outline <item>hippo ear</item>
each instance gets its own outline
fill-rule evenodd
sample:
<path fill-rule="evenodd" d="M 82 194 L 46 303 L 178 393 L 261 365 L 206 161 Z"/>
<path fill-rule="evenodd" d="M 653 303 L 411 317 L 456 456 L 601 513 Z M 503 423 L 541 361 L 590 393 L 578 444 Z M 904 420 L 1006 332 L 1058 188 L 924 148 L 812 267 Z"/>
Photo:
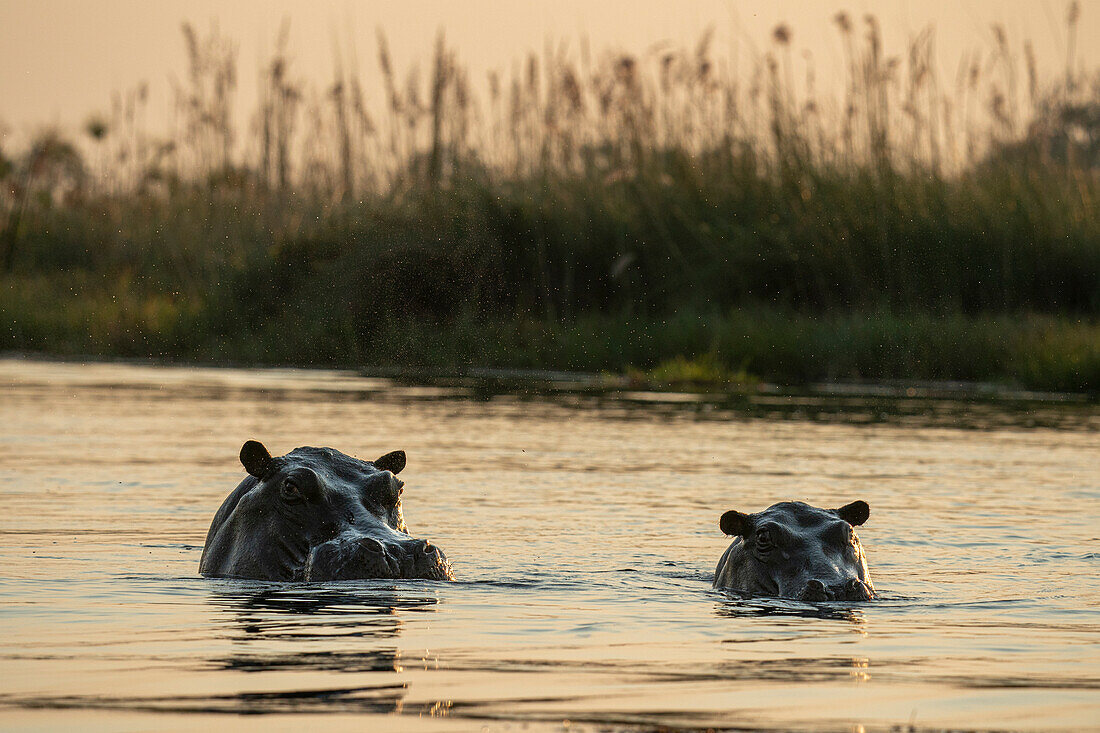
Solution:
<path fill-rule="evenodd" d="M 253 439 L 245 442 L 240 452 L 240 459 L 247 472 L 253 476 L 262 479 L 269 471 L 273 460 L 269 452 L 263 444 Z"/>
<path fill-rule="evenodd" d="M 389 471 L 395 474 L 399 473 L 406 465 L 406 453 L 402 450 L 397 450 L 386 454 L 372 462 L 377 468 L 383 471 Z"/>
<path fill-rule="evenodd" d="M 840 518 L 853 526 L 858 526 L 866 522 L 869 516 L 869 506 L 865 501 L 857 500 L 838 509 L 834 510 Z"/>
<path fill-rule="evenodd" d="M 726 535 L 735 536 L 741 536 L 747 533 L 751 526 L 751 521 L 749 516 L 734 510 L 731 510 L 724 513 L 720 519 L 720 528 Z"/>

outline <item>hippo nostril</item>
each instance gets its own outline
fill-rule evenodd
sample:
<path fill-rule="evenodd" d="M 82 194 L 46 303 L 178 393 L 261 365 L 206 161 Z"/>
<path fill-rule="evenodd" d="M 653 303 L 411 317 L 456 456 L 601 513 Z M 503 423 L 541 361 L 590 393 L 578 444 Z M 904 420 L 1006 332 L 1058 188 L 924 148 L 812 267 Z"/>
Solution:
<path fill-rule="evenodd" d="M 849 580 L 846 587 L 846 600 L 870 600 L 874 596 L 873 591 L 866 582 L 854 578 Z"/>
<path fill-rule="evenodd" d="M 385 553 L 385 547 L 378 541 L 372 538 L 364 537 L 359 540 L 359 544 L 362 549 L 372 553 L 383 554 Z"/>
<path fill-rule="evenodd" d="M 813 601 L 824 601 L 830 599 L 830 595 L 825 585 L 821 580 L 815 579 L 811 579 L 808 583 L 802 595 L 802 600 Z"/>

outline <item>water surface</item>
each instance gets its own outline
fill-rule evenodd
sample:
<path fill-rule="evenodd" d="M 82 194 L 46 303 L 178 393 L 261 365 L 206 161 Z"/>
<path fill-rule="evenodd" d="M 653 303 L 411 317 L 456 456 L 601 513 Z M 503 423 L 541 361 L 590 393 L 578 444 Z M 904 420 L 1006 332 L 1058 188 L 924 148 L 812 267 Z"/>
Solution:
<path fill-rule="evenodd" d="M 568 392 L 537 396 L 451 387 L 417 387 L 339 372 L 251 371 L 64 364 L 0 359 L 0 621 L 0 724 L 7 728 L 194 729 L 202 725 L 317 726 L 414 730 L 631 730 L 658 727 L 770 729 L 1094 729 L 1100 719 L 1100 411 L 1091 405 L 968 403 L 931 397 L 896 400 L 774 395 L 739 400 Z M 235 456 L 247 438 L 259 438 L 278 455 L 300 445 L 328 445 L 367 459 L 399 447 L 409 452 L 404 509 L 410 530 L 447 550 L 457 582 L 369 581 L 303 585 L 201 579 L 196 568 L 211 515 L 244 474 Z M 714 565 L 726 545 L 716 522 L 726 508 L 755 511 L 784 498 L 835 507 L 858 497 L 871 503 L 871 518 L 860 532 L 882 600 L 869 604 L 816 604 L 732 598 L 709 588 Z"/>

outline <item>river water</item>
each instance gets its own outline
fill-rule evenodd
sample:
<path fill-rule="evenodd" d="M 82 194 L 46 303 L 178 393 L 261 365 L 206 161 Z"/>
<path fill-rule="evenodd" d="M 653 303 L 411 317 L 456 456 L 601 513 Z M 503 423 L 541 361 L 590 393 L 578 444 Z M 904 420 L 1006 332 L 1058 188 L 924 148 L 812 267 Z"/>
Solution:
<path fill-rule="evenodd" d="M 403 730 L 646 730 L 663 727 L 763 730 L 1096 729 L 1100 724 L 1100 411 L 1095 405 L 969 403 L 931 397 L 891 400 L 765 395 L 732 406 L 689 395 L 550 393 L 414 386 L 345 373 L 82 365 L 3 359 L 0 363 L 0 727 L 25 729 L 192 730 L 205 726 Z M 457 582 L 365 581 L 304 585 L 202 579 L 196 571 L 211 515 L 244 474 L 236 455 L 247 438 L 259 438 L 277 455 L 300 445 L 327 445 L 367 459 L 400 447 L 409 453 L 404 501 L 410 531 L 442 547 L 451 559 Z M 859 498 L 869 501 L 872 517 L 859 531 L 881 599 L 866 604 L 737 600 L 710 589 L 713 567 L 727 544 L 716 523 L 726 508 L 755 511 L 786 498 L 832 507 Z"/>

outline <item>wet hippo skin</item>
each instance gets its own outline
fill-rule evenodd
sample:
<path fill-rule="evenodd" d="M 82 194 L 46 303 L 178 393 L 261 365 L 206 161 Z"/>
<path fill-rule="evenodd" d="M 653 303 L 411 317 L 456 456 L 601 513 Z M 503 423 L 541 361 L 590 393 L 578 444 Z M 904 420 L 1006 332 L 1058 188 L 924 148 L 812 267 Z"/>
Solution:
<path fill-rule="evenodd" d="M 875 592 L 869 576 L 864 553 L 854 528 L 864 523 L 869 515 L 869 507 L 864 501 L 856 501 L 838 509 L 822 509 L 800 502 L 781 502 L 753 515 L 729 510 L 719 519 L 723 533 L 736 537 L 720 559 L 715 572 L 714 587 L 752 595 L 772 596 L 809 601 L 845 600 L 865 601 L 874 598 Z"/>
<path fill-rule="evenodd" d="M 406 466 L 405 452 L 396 450 L 373 461 L 362 461 L 330 448 L 301 447 L 281 457 L 273 457 L 261 443 L 250 440 L 241 448 L 240 459 L 249 474 L 225 500 L 212 521 L 200 563 L 200 574 L 210 577 L 228 577 L 286 581 L 317 581 L 378 578 L 454 579 L 444 552 L 427 541 L 409 536 L 400 506 L 404 483 L 394 476 Z"/>

